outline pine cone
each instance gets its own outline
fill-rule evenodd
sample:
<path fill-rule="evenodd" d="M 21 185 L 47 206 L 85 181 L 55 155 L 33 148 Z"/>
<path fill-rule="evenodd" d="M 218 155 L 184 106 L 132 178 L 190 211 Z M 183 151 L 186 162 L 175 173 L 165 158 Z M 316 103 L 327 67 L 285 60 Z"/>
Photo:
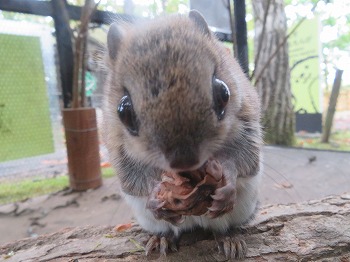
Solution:
<path fill-rule="evenodd" d="M 221 164 L 215 160 L 208 160 L 204 166 L 197 170 L 189 172 L 172 173 L 166 172 L 162 174 L 162 181 L 154 189 L 159 191 L 153 194 L 159 201 L 165 203 L 160 208 L 164 210 L 169 210 L 174 212 L 179 215 L 193 215 L 198 216 L 204 214 L 211 205 L 212 201 L 211 195 L 215 192 L 216 189 L 225 185 L 225 180 L 222 171 Z"/>

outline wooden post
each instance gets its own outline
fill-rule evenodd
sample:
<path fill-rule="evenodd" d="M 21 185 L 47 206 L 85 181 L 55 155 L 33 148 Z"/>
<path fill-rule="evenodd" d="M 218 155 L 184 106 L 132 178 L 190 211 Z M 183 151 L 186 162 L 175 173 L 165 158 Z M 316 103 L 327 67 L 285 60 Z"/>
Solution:
<path fill-rule="evenodd" d="M 331 95 L 329 100 L 329 104 L 327 112 L 326 118 L 322 135 L 322 143 L 328 143 L 329 141 L 330 134 L 334 116 L 336 108 L 337 100 L 338 98 L 341 85 L 341 81 L 343 72 L 343 70 L 337 69 L 332 89 Z"/>
<path fill-rule="evenodd" d="M 65 130 L 67 148 L 68 162 L 70 185 L 73 190 L 84 190 L 98 187 L 102 185 L 102 181 L 100 165 L 99 149 L 97 125 L 95 108 L 82 108 L 70 109 L 71 108 L 62 110 Z"/>

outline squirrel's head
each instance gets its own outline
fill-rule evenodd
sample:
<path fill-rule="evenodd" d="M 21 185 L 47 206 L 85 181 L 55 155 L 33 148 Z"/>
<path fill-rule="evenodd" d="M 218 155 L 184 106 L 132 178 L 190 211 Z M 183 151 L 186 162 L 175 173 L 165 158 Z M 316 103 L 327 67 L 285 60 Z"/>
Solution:
<path fill-rule="evenodd" d="M 106 121 L 108 126 L 107 137 L 111 139 L 122 139 L 123 150 L 133 158 L 165 170 L 173 170 L 180 171 L 196 169 L 202 165 L 222 147 L 235 121 L 235 113 L 239 107 L 240 100 L 237 88 L 228 75 L 224 74 L 222 68 L 226 53 L 210 31 L 208 26 L 203 17 L 197 11 L 191 11 L 188 17 L 176 15 L 151 21 L 142 26 L 135 25 L 123 28 L 113 23 L 108 34 L 108 45 L 110 61 L 109 88 L 107 103 L 108 112 Z"/>

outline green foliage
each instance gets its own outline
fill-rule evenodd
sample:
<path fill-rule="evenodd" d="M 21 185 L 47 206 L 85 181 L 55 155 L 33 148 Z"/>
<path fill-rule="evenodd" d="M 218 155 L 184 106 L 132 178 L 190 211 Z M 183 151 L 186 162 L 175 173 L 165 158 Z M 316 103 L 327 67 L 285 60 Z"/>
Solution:
<path fill-rule="evenodd" d="M 330 143 L 321 143 L 321 138 L 319 137 L 306 137 L 298 136 L 297 139 L 296 146 L 299 147 L 306 148 L 310 148 L 326 150 L 348 151 L 350 151 L 350 131 L 338 131 L 331 134 Z"/>
<path fill-rule="evenodd" d="M 20 13 L 3 11 L 0 11 L 0 21 L 2 18 L 5 19 L 19 21 L 24 21 L 36 23 L 45 24 L 51 26 L 55 25 L 54 24 L 54 22 L 52 18 L 50 17 L 45 17 L 36 15 L 32 15 Z"/>
<path fill-rule="evenodd" d="M 320 1 L 330 2 L 328 1 L 330 0 L 298 0 L 298 4 L 306 4 L 310 3 L 314 4 Z M 286 0 L 284 1 L 285 5 L 290 5 L 294 3 L 295 2 L 297 1 L 294 0 Z"/>
<path fill-rule="evenodd" d="M 181 4 L 188 5 L 189 3 L 189 1 L 187 0 L 168 0 L 167 3 L 166 9 L 165 11 L 170 14 L 171 13 L 177 13 L 179 10 L 179 5 Z"/>
<path fill-rule="evenodd" d="M 102 177 L 105 178 L 110 178 L 115 176 L 116 174 L 115 175 L 115 170 L 111 167 L 105 167 L 107 168 L 102 168 Z"/>
<path fill-rule="evenodd" d="M 324 86 L 328 87 L 333 81 L 333 79 L 328 78 L 337 66 L 343 67 L 344 65 L 343 61 L 348 57 L 348 53 L 350 50 L 350 15 L 348 10 L 350 10 L 350 2 L 341 0 L 320 0 L 316 1 L 312 0 L 292 0 L 285 3 L 294 3 L 291 5 L 304 7 L 310 9 L 310 3 L 314 4 L 318 3 L 315 9 L 314 14 L 318 16 L 322 26 L 320 30 L 327 30 L 325 34 L 325 31 L 321 31 L 322 43 L 321 42 L 323 56 L 321 58 L 325 66 L 322 68 L 322 72 L 324 81 Z M 301 19 L 297 12 L 295 15 Z M 294 10 L 301 10 L 297 8 Z"/>
<path fill-rule="evenodd" d="M 156 10 L 158 10 L 158 6 L 156 2 L 152 3 L 149 7 L 150 10 L 154 17 L 155 16 L 156 16 L 158 11 Z"/>
<path fill-rule="evenodd" d="M 332 27 L 334 31 L 337 31 L 338 35 L 337 39 L 332 40 L 322 43 L 324 47 L 332 49 L 337 48 L 341 50 L 349 50 L 350 46 L 350 13 L 344 16 L 340 14 L 343 12 L 336 12 L 332 11 L 330 12 L 336 3 L 340 6 L 345 6 L 349 7 L 350 4 L 345 2 L 341 5 L 340 5 L 341 1 L 319 0 L 285 0 L 286 5 L 300 5 L 302 6 L 310 3 L 314 4 L 323 2 L 331 6 L 326 6 L 322 8 L 316 8 L 314 13 L 320 16 L 321 18 L 320 20 L 323 27 Z M 343 20 L 345 17 L 345 27 L 344 25 Z"/>
<path fill-rule="evenodd" d="M 58 177 L 43 179 L 27 179 L 17 182 L 2 182 L 0 185 L 0 204 L 2 204 L 19 201 L 29 198 L 61 190 L 66 187 L 68 187 L 68 176 L 56 176 Z"/>
<path fill-rule="evenodd" d="M 6 181 L 0 183 L 0 205 L 12 202 L 20 201 L 37 196 L 59 191 L 69 186 L 69 180 L 67 175 L 63 175 L 50 178 L 36 178 L 26 179 L 18 181 Z M 102 169 L 102 178 L 110 178 L 115 176 L 114 168 L 108 167 Z"/>
<path fill-rule="evenodd" d="M 322 21 L 324 25 L 335 26 L 337 21 L 336 20 L 334 17 L 330 17 L 327 19 Z"/>
<path fill-rule="evenodd" d="M 332 48 L 338 48 L 342 50 L 345 50 L 350 48 L 350 34 L 342 35 L 340 35 L 337 39 L 330 41 L 329 42 L 324 44 L 325 47 Z"/>
<path fill-rule="evenodd" d="M 250 72 L 249 73 L 251 76 L 252 71 L 254 68 L 254 38 L 248 35 L 252 35 L 254 31 L 254 22 L 252 6 L 251 0 L 247 0 L 246 3 L 246 10 L 247 18 L 246 17 L 247 26 L 248 37 L 247 41 L 248 47 L 248 59 Z M 251 19 L 247 19 L 248 17 Z"/>

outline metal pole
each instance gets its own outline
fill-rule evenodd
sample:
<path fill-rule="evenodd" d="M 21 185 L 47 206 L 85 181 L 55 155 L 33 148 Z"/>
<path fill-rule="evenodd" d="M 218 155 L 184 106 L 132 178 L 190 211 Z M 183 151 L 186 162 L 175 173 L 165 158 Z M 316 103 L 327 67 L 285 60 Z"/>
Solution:
<path fill-rule="evenodd" d="M 56 34 L 56 40 L 58 52 L 59 62 L 60 76 L 62 88 L 63 96 L 64 107 L 66 108 L 70 105 L 72 97 L 73 68 L 73 51 L 69 25 L 65 20 L 61 14 L 65 11 L 62 10 L 62 4 L 59 2 L 63 0 L 51 0 L 53 11 L 53 16 Z"/>
<path fill-rule="evenodd" d="M 236 56 L 238 59 L 240 65 L 243 70 L 247 76 L 248 78 L 249 76 L 249 67 L 248 54 L 247 31 L 247 26 L 245 18 L 246 17 L 245 0 L 234 0 L 234 10 L 235 32 L 236 38 L 235 36 L 236 41 L 235 45 L 237 46 L 236 51 L 237 49 L 237 54 Z"/>

